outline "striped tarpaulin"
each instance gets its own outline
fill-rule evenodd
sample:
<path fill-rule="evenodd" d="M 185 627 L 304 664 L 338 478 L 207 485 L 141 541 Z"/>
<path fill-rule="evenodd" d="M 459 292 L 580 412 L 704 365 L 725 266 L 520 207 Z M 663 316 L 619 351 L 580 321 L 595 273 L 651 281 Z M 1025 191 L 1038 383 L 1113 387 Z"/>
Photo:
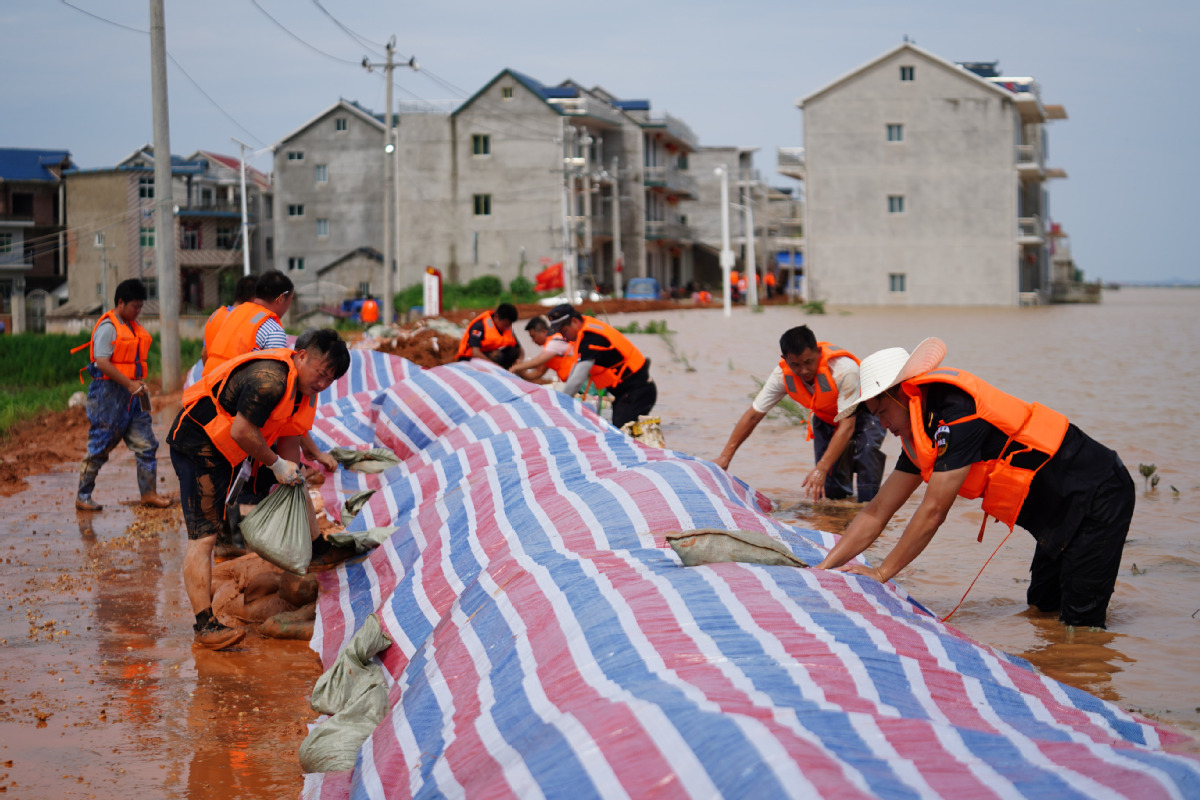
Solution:
<path fill-rule="evenodd" d="M 349 529 L 391 524 L 400 530 L 364 560 L 322 574 L 314 648 L 327 667 L 372 612 L 394 644 L 378 656 L 388 678 L 390 712 L 361 749 L 353 772 L 306 776 L 305 798 L 395 798 L 415 796 L 585 797 L 1194 797 L 1200 793 L 1200 761 L 1164 749 L 1187 737 L 1036 673 L 1028 663 L 981 645 L 932 617 L 894 585 L 842 573 L 741 564 L 684 568 L 663 538 L 670 532 L 710 527 L 762 531 L 783 541 L 808 563 L 816 563 L 833 536 L 781 524 L 765 513 L 766 499 L 712 464 L 680 453 L 646 448 L 619 433 L 575 401 L 486 366 L 456 364 L 426 371 L 393 366 L 399 381 L 382 391 L 349 393 L 321 406 L 314 436 L 322 446 L 388 446 L 405 462 L 377 476 L 340 471 L 324 486 L 331 510 L 354 491 L 379 489 Z"/>

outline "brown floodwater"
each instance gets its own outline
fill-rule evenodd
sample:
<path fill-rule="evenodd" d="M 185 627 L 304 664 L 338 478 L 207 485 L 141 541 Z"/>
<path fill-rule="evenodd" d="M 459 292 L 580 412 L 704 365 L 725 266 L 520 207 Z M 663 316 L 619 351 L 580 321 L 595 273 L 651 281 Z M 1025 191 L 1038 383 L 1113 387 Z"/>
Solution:
<path fill-rule="evenodd" d="M 1099 306 L 1010 309 L 852 309 L 811 317 L 794 307 L 771 307 L 758 314 L 739 307 L 727 321 L 719 309 L 638 314 L 640 321 L 666 319 L 674 337 L 635 336 L 652 360 L 668 447 L 713 459 L 777 359 L 778 334 L 799 323 L 863 356 L 884 346 L 912 347 L 926 336 L 937 335 L 948 343 L 947 363 L 968 369 L 1018 397 L 1044 402 L 1120 453 L 1139 485 L 1138 503 L 1105 631 L 1068 630 L 1049 615 L 1030 613 L 1023 600 L 1034 540 L 1018 528 L 983 574 L 951 622 L 978 640 L 1026 658 L 1055 678 L 1200 735 L 1200 589 L 1200 456 L 1196 451 L 1200 412 L 1186 400 L 1200 381 L 1200 291 L 1127 289 L 1107 293 Z M 76 479 L 73 463 L 30 480 L 31 489 L 0 501 L 0 789 L 6 797 L 107 798 L 121 794 L 159 798 L 299 797 L 303 781 L 295 753 L 314 715 L 307 700 L 321 667 L 305 643 L 263 639 L 253 633 L 232 653 L 192 650 L 191 616 L 180 575 L 185 536 L 178 509 L 145 512 L 119 502 L 135 493 L 132 457 L 121 447 L 99 477 L 96 496 L 108 505 L 101 515 L 78 514 L 71 505 Z M 781 520 L 838 533 L 857 510 L 852 502 L 806 504 L 798 487 L 814 460 L 802 428 L 781 417 L 767 418 L 734 458 L 732 472 L 776 501 Z M 983 544 L 977 544 L 978 502 L 961 501 L 925 552 L 897 580 L 934 614 L 948 614 L 1003 536 L 991 525 Z M 870 557 L 887 551 L 915 506 L 915 500 L 901 511 Z M 1162 478 L 1156 490 L 1143 491 L 1137 463 L 1155 463 Z M 177 491 L 165 446 L 159 463 L 164 492 Z M 175 411 L 165 407 L 156 417 L 160 433 Z M 884 448 L 892 465 L 899 449 L 891 438 Z"/>
<path fill-rule="evenodd" d="M 639 317 L 666 320 L 674 335 L 670 346 L 661 336 L 643 335 L 634 339 L 652 359 L 667 447 L 715 459 L 737 419 L 778 360 L 778 336 L 787 328 L 806 323 L 820 339 L 835 342 L 862 357 L 885 347 L 911 348 L 928 335 L 948 343 L 947 365 L 964 368 L 1011 394 L 1061 411 L 1083 430 L 1119 453 L 1138 485 L 1137 504 L 1105 630 L 1066 629 L 1054 616 L 1031 610 L 1024 601 L 1035 540 L 1018 527 L 986 569 L 950 622 L 978 640 L 1026 658 L 1050 676 L 1200 735 L 1200 477 L 1200 410 L 1191 397 L 1200 385 L 1200 289 L 1126 289 L 1105 292 L 1100 305 L 997 309 L 931 308 L 853 308 L 812 316 L 795 307 L 769 306 L 759 314 L 737 307 L 728 321 L 720 310 L 650 313 Z M 807 504 L 798 486 L 815 461 L 802 427 L 781 416 L 765 420 L 732 460 L 731 471 L 779 505 L 779 518 L 838 534 L 856 512 L 853 502 Z M 959 500 L 927 550 L 898 577 L 898 583 L 931 611 L 943 617 L 952 610 L 1007 531 L 991 524 L 981 545 L 975 540 L 982 517 L 978 501 Z M 877 563 L 894 544 L 921 497 L 918 491 L 867 555 Z M 1138 463 L 1155 464 L 1161 479 L 1156 489 L 1145 489 Z M 890 472 L 899 453 L 898 440 L 890 436 L 884 448 Z M 613 324 L 626 324 L 628 316 L 613 316 Z"/>

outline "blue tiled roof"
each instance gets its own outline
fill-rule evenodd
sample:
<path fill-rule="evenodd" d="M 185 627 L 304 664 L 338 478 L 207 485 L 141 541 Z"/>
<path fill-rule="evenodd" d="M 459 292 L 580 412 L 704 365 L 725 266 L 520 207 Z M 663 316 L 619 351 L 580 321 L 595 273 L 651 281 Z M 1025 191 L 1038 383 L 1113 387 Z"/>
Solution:
<path fill-rule="evenodd" d="M 615 100 L 611 103 L 616 107 L 626 111 L 650 111 L 650 101 L 645 99 L 634 99 L 632 100 Z"/>
<path fill-rule="evenodd" d="M 0 180 L 11 181 L 56 181 L 56 177 L 47 167 L 62 164 L 65 160 L 70 167 L 70 152 L 66 150 L 47 150 L 16 148 L 0 148 Z"/>

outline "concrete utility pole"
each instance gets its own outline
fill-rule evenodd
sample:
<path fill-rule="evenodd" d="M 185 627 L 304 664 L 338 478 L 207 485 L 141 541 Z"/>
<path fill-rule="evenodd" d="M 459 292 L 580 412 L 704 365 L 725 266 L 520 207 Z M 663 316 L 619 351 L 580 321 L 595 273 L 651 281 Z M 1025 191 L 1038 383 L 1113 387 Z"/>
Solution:
<path fill-rule="evenodd" d="M 620 299 L 623 295 L 623 272 L 624 262 L 621 239 L 620 190 L 620 179 L 619 158 L 615 156 L 612 160 L 612 195 L 614 279 L 614 297 Z"/>
<path fill-rule="evenodd" d="M 758 307 L 756 247 L 755 240 L 753 205 L 753 190 L 750 181 L 745 181 L 745 198 L 746 202 L 743 207 L 747 234 L 747 242 L 744 261 L 747 269 L 747 301 L 749 306 L 753 308 Z"/>
<path fill-rule="evenodd" d="M 720 193 L 722 248 L 720 254 L 720 262 L 722 269 L 724 288 L 723 297 L 724 317 L 731 317 L 731 297 L 730 272 L 735 259 L 730 246 L 729 200 L 728 185 L 728 170 L 726 164 L 720 164 L 713 172 L 720 177 Z"/>
<path fill-rule="evenodd" d="M 571 256 L 572 252 L 572 234 L 570 222 L 571 189 L 572 175 L 570 168 L 573 157 L 573 149 L 569 140 L 574 132 L 574 128 L 566 124 L 566 117 L 562 117 L 563 167 L 563 190 L 562 201 L 563 223 L 563 267 L 562 272 L 564 284 L 564 293 L 568 302 L 574 302 L 573 292 L 575 283 L 574 266 Z"/>
<path fill-rule="evenodd" d="M 178 275 L 175 259 L 174 206 L 173 201 L 165 39 L 165 17 L 163 0 L 150 0 L 150 28 L 155 178 L 155 257 L 158 276 L 158 287 L 162 376 L 162 390 L 167 394 L 182 388 L 182 379 L 179 322 L 180 299 Z"/>
<path fill-rule="evenodd" d="M 243 276 L 249 276 L 251 272 L 250 265 L 250 243 L 248 226 L 246 164 L 245 151 L 250 147 L 235 137 L 231 137 L 232 141 L 240 146 L 240 180 L 241 202 L 241 240 L 243 255 Z M 253 155 L 266 151 L 264 150 L 254 151 Z"/>
<path fill-rule="evenodd" d="M 591 172 L 590 152 L 593 141 L 585 126 L 582 130 L 581 142 L 583 154 L 583 180 L 582 185 L 584 225 L 584 243 L 583 247 L 585 267 L 594 285 L 593 252 L 593 231 L 591 189 Z"/>
<path fill-rule="evenodd" d="M 95 234 L 94 245 L 94 249 L 100 250 L 102 263 L 101 278 L 101 312 L 103 313 L 109 310 L 108 299 L 108 268 L 106 256 L 106 251 L 105 234 L 102 232 Z"/>
<path fill-rule="evenodd" d="M 407 66 L 415 71 L 419 68 L 415 56 L 399 65 L 394 63 L 396 37 L 392 35 L 386 47 L 386 62 L 382 64 L 371 63 L 367 57 L 362 58 L 362 66 L 370 73 L 376 68 L 383 68 L 385 72 L 386 88 L 386 103 L 384 116 L 383 213 L 383 230 L 382 313 L 381 322 L 388 325 L 395 319 L 394 301 L 395 289 L 393 285 L 394 267 L 399 255 L 399 211 L 400 191 L 398 179 L 399 167 L 398 138 L 395 134 L 393 110 L 394 70 L 396 66 Z"/>

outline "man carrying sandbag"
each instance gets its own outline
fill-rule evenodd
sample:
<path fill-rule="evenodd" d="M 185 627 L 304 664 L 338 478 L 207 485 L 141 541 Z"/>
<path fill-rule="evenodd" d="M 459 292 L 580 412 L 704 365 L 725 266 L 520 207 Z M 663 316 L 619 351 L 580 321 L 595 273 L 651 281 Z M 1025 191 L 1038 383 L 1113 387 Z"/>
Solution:
<path fill-rule="evenodd" d="M 242 640 L 245 631 L 222 626 L 211 613 L 212 554 L 217 535 L 221 528 L 228 494 L 236 472 L 247 456 L 270 468 L 279 484 L 301 483 L 299 429 L 312 427 L 314 397 L 346 372 L 351 361 L 345 344 L 333 329 L 308 330 L 297 339 L 293 349 L 279 348 L 251 352 L 226 362 L 184 392 L 182 409 L 173 423 L 167 439 L 181 488 L 181 502 L 189 539 L 184 561 L 184 585 L 196 617 L 195 644 L 219 651 Z M 313 543 L 315 561 L 326 555 L 328 547 L 323 539 Z"/>

